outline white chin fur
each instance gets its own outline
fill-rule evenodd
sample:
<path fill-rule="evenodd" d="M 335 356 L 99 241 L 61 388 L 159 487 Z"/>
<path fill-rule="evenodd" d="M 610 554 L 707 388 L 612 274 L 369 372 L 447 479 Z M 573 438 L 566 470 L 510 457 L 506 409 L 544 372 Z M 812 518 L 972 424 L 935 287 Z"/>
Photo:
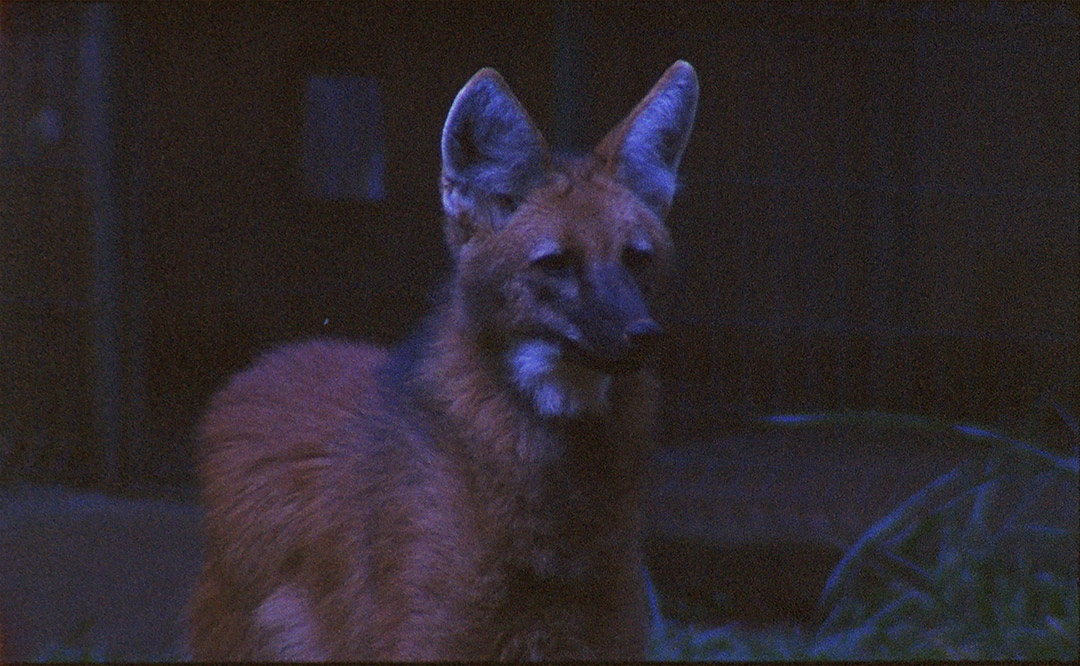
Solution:
<path fill-rule="evenodd" d="M 516 387 L 531 399 L 538 413 L 544 417 L 573 417 L 588 413 L 599 413 L 607 408 L 611 376 L 570 363 L 564 363 L 561 359 L 561 350 L 558 345 L 544 340 L 526 340 L 513 346 L 507 355 L 511 377 Z"/>

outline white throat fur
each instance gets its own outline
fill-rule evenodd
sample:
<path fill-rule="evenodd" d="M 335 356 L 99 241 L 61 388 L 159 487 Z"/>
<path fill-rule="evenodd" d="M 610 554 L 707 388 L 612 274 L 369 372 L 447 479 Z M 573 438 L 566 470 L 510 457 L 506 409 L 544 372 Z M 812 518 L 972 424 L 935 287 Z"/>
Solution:
<path fill-rule="evenodd" d="M 516 343 L 506 355 L 513 383 L 520 391 L 530 398 L 539 415 L 546 418 L 559 417 L 573 417 L 604 412 L 608 407 L 611 376 L 573 363 L 567 363 L 562 358 L 562 351 L 557 344 L 545 340 L 531 339 Z"/>

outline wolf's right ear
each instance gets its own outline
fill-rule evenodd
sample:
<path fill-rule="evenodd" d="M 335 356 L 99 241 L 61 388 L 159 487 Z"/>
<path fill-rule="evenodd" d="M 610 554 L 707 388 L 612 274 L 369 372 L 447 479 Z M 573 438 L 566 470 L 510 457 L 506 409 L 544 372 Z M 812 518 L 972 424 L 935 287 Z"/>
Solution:
<path fill-rule="evenodd" d="M 465 243 L 482 224 L 498 229 L 545 174 L 549 160 L 549 153 L 543 138 L 524 109 L 499 74 L 494 69 L 486 68 L 476 73 L 459 92 L 450 109 L 442 134 L 442 203 L 448 219 L 447 238 L 453 250 Z"/>

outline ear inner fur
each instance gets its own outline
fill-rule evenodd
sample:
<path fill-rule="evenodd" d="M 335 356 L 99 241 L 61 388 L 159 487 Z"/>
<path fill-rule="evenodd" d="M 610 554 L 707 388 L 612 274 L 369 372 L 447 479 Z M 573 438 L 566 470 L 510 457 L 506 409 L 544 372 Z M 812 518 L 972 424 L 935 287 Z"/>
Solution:
<path fill-rule="evenodd" d="M 699 90 L 697 76 L 692 66 L 681 60 L 670 66 L 649 92 L 617 127 L 613 129 L 598 145 L 593 153 L 606 163 L 613 176 L 632 191 L 661 218 L 667 214 L 676 189 L 676 173 L 688 140 L 695 116 Z"/>

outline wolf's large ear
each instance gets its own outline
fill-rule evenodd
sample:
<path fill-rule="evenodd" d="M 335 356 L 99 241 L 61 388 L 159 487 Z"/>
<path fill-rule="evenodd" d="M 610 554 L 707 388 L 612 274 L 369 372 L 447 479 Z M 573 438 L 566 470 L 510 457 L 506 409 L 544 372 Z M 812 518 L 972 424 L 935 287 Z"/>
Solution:
<path fill-rule="evenodd" d="M 615 178 L 631 190 L 663 219 L 669 209 L 676 189 L 677 169 L 688 140 L 695 116 L 699 89 L 696 73 L 690 64 L 680 60 L 673 64 L 635 108 L 600 143 L 593 153 L 606 162 Z"/>
<path fill-rule="evenodd" d="M 476 73 L 459 92 L 450 109 L 442 134 L 442 201 L 448 220 L 447 238 L 453 247 L 465 242 L 479 224 L 501 225 L 546 172 L 549 156 L 544 140 L 523 108 L 499 74 L 494 69 L 486 68 Z"/>

